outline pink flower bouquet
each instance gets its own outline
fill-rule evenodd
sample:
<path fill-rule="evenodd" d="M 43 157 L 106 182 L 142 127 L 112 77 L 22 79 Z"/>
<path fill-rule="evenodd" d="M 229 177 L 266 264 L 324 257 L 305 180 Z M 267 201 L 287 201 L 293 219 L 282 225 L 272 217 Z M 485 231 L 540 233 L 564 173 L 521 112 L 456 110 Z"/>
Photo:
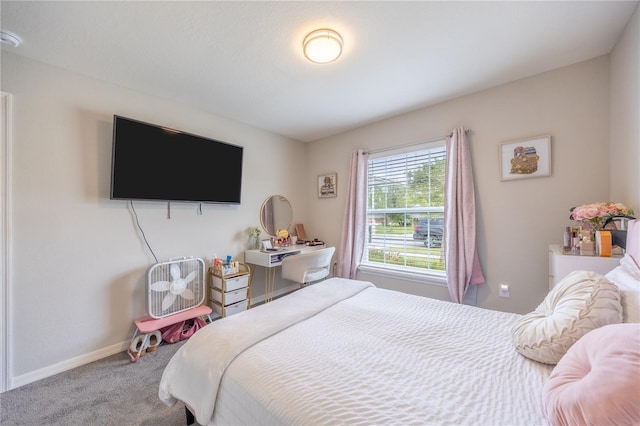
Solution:
<path fill-rule="evenodd" d="M 589 224 L 596 230 L 602 228 L 605 220 L 610 217 L 619 216 L 631 216 L 634 214 L 633 210 L 621 203 L 605 202 L 607 203 L 598 203 L 588 204 L 572 208 L 571 211 L 570 219 L 583 222 L 583 224 Z"/>

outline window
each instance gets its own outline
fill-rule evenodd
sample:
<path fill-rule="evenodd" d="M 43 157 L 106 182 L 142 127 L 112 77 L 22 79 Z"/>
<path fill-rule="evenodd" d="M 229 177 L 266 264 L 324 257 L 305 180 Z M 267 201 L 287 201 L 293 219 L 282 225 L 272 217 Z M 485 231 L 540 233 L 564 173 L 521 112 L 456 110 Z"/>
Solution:
<path fill-rule="evenodd" d="M 362 264 L 367 266 L 421 274 L 433 274 L 444 276 L 445 269 L 443 252 L 445 163 L 446 157 L 444 139 L 434 143 L 411 146 L 411 151 L 371 153 L 368 164 L 367 224 L 365 248 Z"/>

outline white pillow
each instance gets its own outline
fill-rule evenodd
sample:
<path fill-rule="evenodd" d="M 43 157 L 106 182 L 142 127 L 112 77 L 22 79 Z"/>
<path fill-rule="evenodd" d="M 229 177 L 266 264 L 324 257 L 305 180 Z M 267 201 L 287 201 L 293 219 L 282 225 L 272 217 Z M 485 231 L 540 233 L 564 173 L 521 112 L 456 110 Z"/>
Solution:
<path fill-rule="evenodd" d="M 627 322 L 640 323 L 640 268 L 628 253 L 620 260 L 620 265 L 605 275 L 607 279 L 619 287 L 621 294 L 621 302 L 623 309 L 623 322 Z"/>
<path fill-rule="evenodd" d="M 600 274 L 589 271 L 574 271 L 561 280 L 548 294 L 540 305 L 532 312 L 520 318 L 513 326 L 511 330 L 512 341 L 516 350 L 525 357 L 547 364 L 556 364 L 571 346 L 581 337 L 593 329 L 622 321 L 622 310 L 619 289 Z"/>

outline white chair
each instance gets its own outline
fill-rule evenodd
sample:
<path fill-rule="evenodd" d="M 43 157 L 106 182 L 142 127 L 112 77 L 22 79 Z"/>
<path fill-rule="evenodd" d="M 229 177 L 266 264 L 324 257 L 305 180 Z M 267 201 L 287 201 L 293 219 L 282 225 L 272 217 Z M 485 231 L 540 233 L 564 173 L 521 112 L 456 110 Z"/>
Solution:
<path fill-rule="evenodd" d="M 331 247 L 285 257 L 282 262 L 282 278 L 299 283 L 302 287 L 310 283 L 321 280 L 330 275 L 331 261 L 336 247 Z"/>

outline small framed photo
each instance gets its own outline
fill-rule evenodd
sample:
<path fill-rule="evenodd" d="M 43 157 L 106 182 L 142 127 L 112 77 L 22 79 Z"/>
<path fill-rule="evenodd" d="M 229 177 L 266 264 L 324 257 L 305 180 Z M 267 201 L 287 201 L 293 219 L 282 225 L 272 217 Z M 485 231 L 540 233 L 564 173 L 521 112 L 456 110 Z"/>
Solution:
<path fill-rule="evenodd" d="M 331 173 L 318 176 L 318 198 L 328 198 L 337 197 L 337 173 Z"/>
<path fill-rule="evenodd" d="M 262 240 L 262 250 L 267 251 L 267 250 L 271 250 L 273 248 L 270 239 L 264 239 L 266 240 Z"/>
<path fill-rule="evenodd" d="M 544 135 L 516 141 L 501 143 L 499 149 L 500 177 L 501 181 L 515 180 L 527 178 L 542 177 L 551 175 L 551 136 Z"/>

